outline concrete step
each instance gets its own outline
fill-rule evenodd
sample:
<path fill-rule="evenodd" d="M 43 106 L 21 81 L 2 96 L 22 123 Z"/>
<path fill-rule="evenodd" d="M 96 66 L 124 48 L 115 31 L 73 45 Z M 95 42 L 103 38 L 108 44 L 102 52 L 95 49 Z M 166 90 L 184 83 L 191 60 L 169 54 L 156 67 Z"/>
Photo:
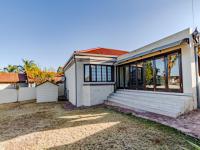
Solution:
<path fill-rule="evenodd" d="M 124 106 L 130 108 L 128 109 L 132 108 L 133 110 L 137 109 L 135 110 L 140 110 L 154 113 L 163 115 L 175 118 L 181 114 L 177 112 L 175 113 L 169 112 L 165 110 L 162 110 L 148 107 L 144 106 L 140 107 L 142 106 L 138 105 L 140 106 L 136 105 L 132 106 L 132 105 L 122 102 L 124 101 L 120 101 L 113 99 L 112 100 L 108 100 L 108 101 L 116 103 L 121 107 L 124 108 Z"/>
<path fill-rule="evenodd" d="M 193 99 L 191 95 L 189 94 L 177 93 L 157 92 L 148 91 L 128 90 L 117 90 L 116 92 L 109 95 L 108 97 L 108 101 L 117 103 L 117 104 L 141 110 L 164 115 L 172 117 L 176 117 L 190 110 L 193 103 Z"/>
<path fill-rule="evenodd" d="M 147 96 L 139 95 L 141 96 L 137 95 L 127 94 L 117 93 L 113 93 L 109 96 L 112 96 L 122 97 L 132 100 L 143 101 L 143 100 L 147 102 L 152 102 L 152 101 L 151 97 Z M 168 100 L 168 97 L 162 98 L 159 97 L 159 100 L 157 96 L 157 98 L 154 98 L 154 102 L 160 104 L 172 105 L 177 104 L 177 105 L 179 104 L 183 105 L 185 104 L 185 100 L 181 100 L 175 101 Z"/>
<path fill-rule="evenodd" d="M 133 97 L 121 96 L 117 95 L 113 95 L 109 97 L 112 98 L 120 100 L 118 101 L 122 100 L 129 101 L 131 104 L 131 102 L 138 103 L 146 105 L 150 105 L 161 108 L 168 108 L 176 110 L 181 108 L 179 107 L 182 106 L 181 112 L 182 111 L 184 111 L 184 103 L 178 104 L 173 104 L 172 102 L 170 103 L 164 103 L 160 100 L 161 101 L 156 100 L 156 101 L 149 100 L 149 98 L 145 98 L 141 97 L 140 98 L 136 97 L 137 98 Z"/>
<path fill-rule="evenodd" d="M 133 101 L 132 102 L 128 101 L 125 99 L 120 99 L 120 100 L 116 98 L 108 98 L 109 101 L 117 102 L 118 103 L 129 106 L 135 108 L 147 111 L 156 113 L 168 116 L 172 116 L 173 117 L 178 115 L 182 113 L 180 109 L 175 109 L 163 107 L 154 105 L 155 104 L 146 104 Z"/>
<path fill-rule="evenodd" d="M 130 91 L 132 90 L 117 90 L 116 93 L 128 95 L 139 96 L 143 95 L 141 96 L 145 97 L 154 98 L 156 97 L 156 99 L 159 95 L 160 98 L 165 98 L 167 97 L 169 101 L 173 101 L 174 99 L 178 99 L 176 100 L 181 101 L 187 99 L 192 99 L 192 96 L 186 95 L 181 94 L 183 93 L 174 93 L 170 94 L 166 92 L 168 94 L 166 94 L 163 92 L 158 92 L 146 91 L 148 92 L 134 90 Z"/>

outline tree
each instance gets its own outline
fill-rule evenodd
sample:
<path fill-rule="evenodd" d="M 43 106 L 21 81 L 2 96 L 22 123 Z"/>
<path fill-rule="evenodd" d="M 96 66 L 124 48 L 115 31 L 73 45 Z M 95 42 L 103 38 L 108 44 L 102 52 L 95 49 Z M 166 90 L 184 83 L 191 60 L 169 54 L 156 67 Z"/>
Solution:
<path fill-rule="evenodd" d="M 150 85 L 151 85 L 153 81 L 153 65 L 152 61 L 147 61 L 146 64 L 146 73 L 145 78 L 146 76 L 146 81 L 147 83 L 145 84 Z"/>
<path fill-rule="evenodd" d="M 33 60 L 22 59 L 23 65 L 23 67 L 22 67 L 24 71 L 25 72 L 30 70 L 36 67 L 38 65 L 35 64 Z"/>
<path fill-rule="evenodd" d="M 62 74 L 64 73 L 63 68 L 64 67 L 59 66 L 57 70 L 57 73 Z"/>
<path fill-rule="evenodd" d="M 20 71 L 20 67 L 16 65 L 9 65 L 3 69 L 5 73 L 6 72 L 12 72 L 19 73 Z"/>
<path fill-rule="evenodd" d="M 178 56 L 176 55 L 170 55 L 168 59 L 168 79 L 170 79 L 172 67 L 173 68 L 176 64 Z"/>

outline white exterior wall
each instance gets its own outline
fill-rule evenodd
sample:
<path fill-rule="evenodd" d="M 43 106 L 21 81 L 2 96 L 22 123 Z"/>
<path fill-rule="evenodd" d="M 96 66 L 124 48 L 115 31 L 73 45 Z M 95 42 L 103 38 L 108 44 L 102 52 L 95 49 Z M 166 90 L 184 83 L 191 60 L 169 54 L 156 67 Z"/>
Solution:
<path fill-rule="evenodd" d="M 36 87 L 36 94 L 37 102 L 53 102 L 58 100 L 58 86 L 53 84 L 49 82 L 45 82 L 47 83 L 44 83 Z"/>
<path fill-rule="evenodd" d="M 36 99 L 36 88 L 34 87 L 21 87 L 23 88 L 19 88 L 18 93 L 18 101 L 21 101 L 32 100 Z"/>
<path fill-rule="evenodd" d="M 73 65 L 71 66 L 66 70 L 65 71 L 66 82 L 67 96 L 70 102 L 74 105 L 76 105 L 76 87 L 75 83 L 76 85 L 75 78 L 75 64 L 71 64 Z"/>
<path fill-rule="evenodd" d="M 17 95 L 17 90 L 15 89 L 3 89 L 5 90 L 0 90 L 0 104 L 4 103 L 8 103 L 15 102 L 17 101 L 18 93 Z"/>

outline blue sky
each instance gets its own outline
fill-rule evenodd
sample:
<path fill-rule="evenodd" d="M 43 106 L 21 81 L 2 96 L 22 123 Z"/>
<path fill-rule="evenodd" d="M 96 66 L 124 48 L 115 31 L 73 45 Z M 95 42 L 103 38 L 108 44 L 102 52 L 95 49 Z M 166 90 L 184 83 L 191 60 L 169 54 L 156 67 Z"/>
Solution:
<path fill-rule="evenodd" d="M 104 47 L 128 50 L 133 50 L 154 41 L 189 27 L 193 27 L 192 18 L 192 0 L 109 0 L 0 0 L 0 69 L 9 64 L 20 64 L 22 58 L 31 59 L 33 60 L 42 67 L 52 67 L 56 68 L 65 63 L 74 50 L 79 50 L 97 47 Z M 194 0 L 194 8 L 195 20 L 194 24 L 200 28 L 200 0 Z"/>

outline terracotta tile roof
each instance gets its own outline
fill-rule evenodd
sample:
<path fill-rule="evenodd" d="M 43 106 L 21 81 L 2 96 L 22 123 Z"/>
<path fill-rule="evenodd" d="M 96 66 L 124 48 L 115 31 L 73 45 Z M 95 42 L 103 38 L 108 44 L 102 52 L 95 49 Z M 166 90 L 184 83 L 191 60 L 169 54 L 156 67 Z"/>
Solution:
<path fill-rule="evenodd" d="M 25 82 L 26 82 L 27 78 L 25 74 L 19 73 L 6 73 L 2 72 L 4 73 L 0 73 L 0 83 L 17 83 L 22 82 L 20 83 Z"/>
<path fill-rule="evenodd" d="M 128 53 L 128 51 L 120 50 L 112 49 L 108 48 L 104 48 L 99 47 L 91 49 L 83 50 L 76 51 L 76 53 L 85 53 L 94 54 L 107 55 L 111 55 L 118 56 Z"/>
<path fill-rule="evenodd" d="M 55 73 L 55 75 L 53 79 L 53 82 L 58 83 L 62 83 L 63 81 L 62 82 L 62 78 L 64 75 L 63 74 L 59 74 L 55 72 L 51 72 L 54 73 Z M 35 80 L 29 76 L 28 77 L 28 82 L 31 83 L 35 83 Z"/>

